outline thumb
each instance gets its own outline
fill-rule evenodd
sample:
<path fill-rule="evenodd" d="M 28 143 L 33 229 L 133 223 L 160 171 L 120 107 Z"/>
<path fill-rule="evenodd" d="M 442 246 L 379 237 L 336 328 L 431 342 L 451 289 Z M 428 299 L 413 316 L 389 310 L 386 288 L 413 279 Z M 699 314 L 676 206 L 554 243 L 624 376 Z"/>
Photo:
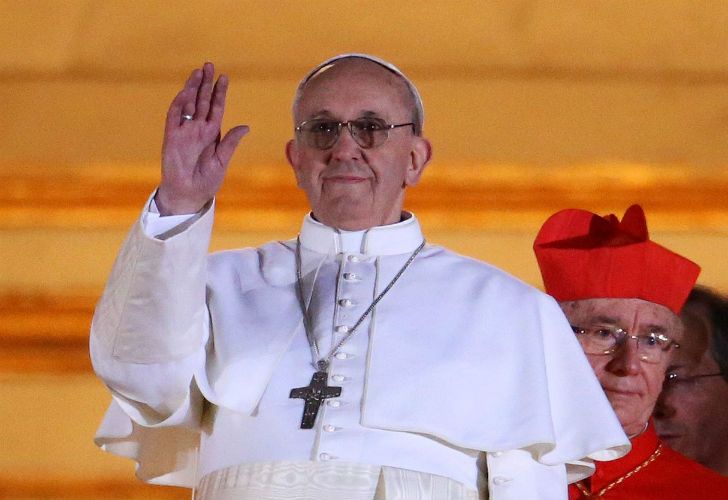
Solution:
<path fill-rule="evenodd" d="M 249 127 L 246 125 L 241 125 L 232 128 L 228 131 L 220 142 L 217 148 L 217 154 L 221 164 L 223 165 L 227 165 L 241 140 L 249 131 Z"/>

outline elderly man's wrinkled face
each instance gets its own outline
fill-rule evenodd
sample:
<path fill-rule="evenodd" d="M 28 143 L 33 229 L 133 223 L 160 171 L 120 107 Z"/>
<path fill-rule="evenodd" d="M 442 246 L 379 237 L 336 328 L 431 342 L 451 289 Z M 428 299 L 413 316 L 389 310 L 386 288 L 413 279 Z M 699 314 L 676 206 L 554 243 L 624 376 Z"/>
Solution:
<path fill-rule="evenodd" d="M 328 149 L 319 149 L 308 144 L 299 136 L 287 145 L 287 157 L 295 172 L 298 185 L 306 192 L 315 218 L 326 225 L 349 230 L 358 230 L 400 221 L 405 188 L 417 183 L 430 156 L 430 145 L 426 140 L 413 134 L 411 125 L 389 130 L 387 142 L 377 147 L 366 148 L 357 143 L 346 128 L 341 129 L 338 140 Z M 414 103 L 402 79 L 374 62 L 358 59 L 347 59 L 338 62 L 311 79 L 306 86 L 295 110 L 295 123 L 318 119 L 325 119 L 339 122 L 372 117 L 388 124 L 412 123 Z"/>
<path fill-rule="evenodd" d="M 686 330 L 680 348 L 676 353 L 668 370 L 676 375 L 675 380 L 667 382 L 659 401 L 654 415 L 656 428 L 660 437 L 676 450 L 701 463 L 724 473 L 728 473 L 728 447 L 725 440 L 728 435 L 728 383 L 720 376 L 700 376 L 718 374 L 721 370 L 709 350 L 711 334 L 708 330 L 708 325 L 700 320 L 700 316 L 684 314 Z"/>
<path fill-rule="evenodd" d="M 639 346 L 636 340 L 625 337 L 624 341 L 610 354 L 587 354 L 588 359 L 627 435 L 635 435 L 643 431 L 660 393 L 673 347 L 652 358 L 655 362 L 645 362 L 643 348 Z M 662 334 L 679 341 L 681 326 L 679 318 L 667 307 L 638 299 L 598 298 L 560 303 L 561 307 L 572 326 L 599 332 L 622 330 L 634 335 Z"/>

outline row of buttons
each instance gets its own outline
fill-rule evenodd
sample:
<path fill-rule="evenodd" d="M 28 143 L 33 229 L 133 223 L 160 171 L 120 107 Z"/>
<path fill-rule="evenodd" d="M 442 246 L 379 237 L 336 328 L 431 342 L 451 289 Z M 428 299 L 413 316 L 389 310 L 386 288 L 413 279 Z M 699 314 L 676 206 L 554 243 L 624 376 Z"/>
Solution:
<path fill-rule="evenodd" d="M 353 272 L 345 272 L 342 276 L 345 281 L 350 282 L 356 282 L 361 281 L 360 275 Z M 355 301 L 349 298 L 342 298 L 337 301 L 338 305 L 345 308 L 350 308 L 358 305 Z M 329 453 L 323 452 L 318 455 L 319 460 L 324 461 L 336 460 L 338 457 Z M 341 408 L 343 404 L 339 399 L 331 399 L 326 401 L 326 405 L 332 408 Z M 338 352 L 333 356 L 339 360 L 353 359 L 354 355 L 343 352 Z M 349 332 L 351 327 L 347 325 L 339 325 L 335 327 L 335 332 L 341 334 L 345 334 Z M 341 429 L 331 424 L 324 424 L 322 430 L 327 433 L 333 433 Z M 346 380 L 345 376 L 338 374 L 333 374 L 330 379 L 335 383 L 340 383 Z M 347 261 L 354 263 L 362 262 L 365 258 L 355 255 L 348 255 Z"/>
<path fill-rule="evenodd" d="M 339 458 L 326 452 L 319 453 L 319 460 L 324 461 L 334 460 Z M 322 428 L 324 432 L 329 433 L 333 433 L 340 429 L 340 428 L 330 424 L 325 424 Z M 338 408 L 342 406 L 342 403 L 337 399 L 330 399 L 325 402 L 329 407 Z M 346 377 L 342 375 L 336 374 L 331 377 L 333 381 L 338 382 L 344 381 Z"/>
<path fill-rule="evenodd" d="M 338 300 L 338 305 L 344 308 L 350 308 L 356 306 L 357 302 L 349 298 L 343 298 Z M 351 272 L 346 272 L 342 274 L 345 281 L 352 282 L 361 281 L 361 277 L 357 273 Z M 340 325 L 335 327 L 335 331 L 338 333 L 347 333 L 350 331 L 350 327 L 346 325 Z M 351 262 L 359 262 L 363 259 L 356 255 L 350 255 L 346 258 Z M 348 319 L 348 314 L 343 314 L 342 319 Z"/>

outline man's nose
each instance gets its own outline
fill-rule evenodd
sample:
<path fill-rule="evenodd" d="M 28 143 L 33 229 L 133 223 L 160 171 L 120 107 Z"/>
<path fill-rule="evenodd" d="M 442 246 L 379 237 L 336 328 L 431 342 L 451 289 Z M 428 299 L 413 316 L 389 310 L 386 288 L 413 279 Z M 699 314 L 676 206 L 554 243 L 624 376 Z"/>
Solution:
<path fill-rule="evenodd" d="M 339 160 L 359 159 L 361 156 L 361 146 L 357 143 L 348 127 L 344 124 L 339 131 L 338 137 L 331 149 L 332 158 Z"/>
<path fill-rule="evenodd" d="M 619 346 L 612 356 L 612 360 L 608 363 L 607 368 L 611 372 L 621 376 L 634 375 L 638 373 L 641 369 L 641 357 L 638 348 L 637 342 L 633 339 L 627 338 L 623 344 Z"/>

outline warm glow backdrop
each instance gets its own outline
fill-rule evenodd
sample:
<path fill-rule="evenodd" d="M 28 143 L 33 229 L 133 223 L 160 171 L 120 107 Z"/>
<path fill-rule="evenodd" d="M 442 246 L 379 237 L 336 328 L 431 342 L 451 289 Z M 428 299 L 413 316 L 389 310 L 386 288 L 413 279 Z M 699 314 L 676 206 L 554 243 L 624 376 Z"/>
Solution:
<path fill-rule="evenodd" d="M 305 198 L 297 192 L 283 155 L 283 144 L 291 136 L 290 103 L 298 79 L 317 62 L 341 52 L 369 52 L 394 61 L 417 82 L 425 101 L 426 129 L 436 153 L 422 184 L 410 193 L 407 205 L 422 218 L 428 239 L 494 263 L 536 286 L 540 284 L 530 245 L 539 226 L 550 213 L 567 206 L 621 214 L 633 202 L 643 203 L 655 239 L 699 262 L 705 268 L 700 282 L 728 290 L 728 35 L 728 3 L 684 0 L 604 1 L 591 0 L 491 2 L 437 0 L 336 2 L 326 1 L 193 1 L 0 0 L 0 262 L 0 498 L 186 498 L 187 492 L 144 485 L 133 479 L 133 464 L 95 450 L 91 440 L 109 397 L 90 371 L 86 345 L 91 314 L 124 234 L 156 183 L 163 118 L 167 105 L 192 67 L 210 59 L 231 78 L 227 124 L 248 123 L 253 131 L 243 142 L 220 198 L 214 250 L 293 236 L 305 210 Z"/>

